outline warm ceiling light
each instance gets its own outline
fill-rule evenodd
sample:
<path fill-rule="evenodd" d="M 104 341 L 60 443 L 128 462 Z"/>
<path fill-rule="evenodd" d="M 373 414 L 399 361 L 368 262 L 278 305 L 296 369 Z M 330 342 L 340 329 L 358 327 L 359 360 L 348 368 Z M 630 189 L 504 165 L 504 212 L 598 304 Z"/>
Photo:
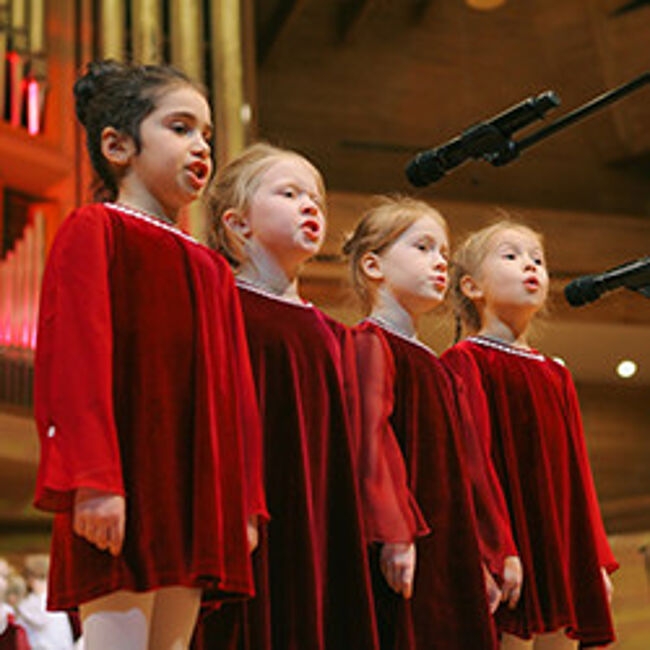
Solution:
<path fill-rule="evenodd" d="M 497 9 L 505 3 L 505 0 L 466 0 L 466 4 L 470 7 L 477 10 L 486 11 Z"/>
<path fill-rule="evenodd" d="M 634 361 L 630 360 L 622 360 L 617 366 L 616 371 L 618 375 L 622 378 L 629 378 L 635 375 L 637 371 L 637 365 Z"/>

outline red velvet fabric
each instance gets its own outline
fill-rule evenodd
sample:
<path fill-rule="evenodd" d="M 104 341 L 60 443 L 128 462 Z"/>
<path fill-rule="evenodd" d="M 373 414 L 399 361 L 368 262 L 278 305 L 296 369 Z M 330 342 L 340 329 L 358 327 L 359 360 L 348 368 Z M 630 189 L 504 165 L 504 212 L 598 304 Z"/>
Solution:
<path fill-rule="evenodd" d="M 16 623 L 13 615 L 8 615 L 8 618 L 5 630 L 0 635 L 0 650 L 31 650 L 31 648 L 26 632 L 23 627 L 17 624 Z"/>
<path fill-rule="evenodd" d="M 349 331 L 310 305 L 296 304 L 241 286 L 241 298 L 263 422 L 265 446 L 265 481 L 271 521 L 264 529 L 254 559 L 257 596 L 247 603 L 228 605 L 202 620 L 197 633 L 197 646 L 208 649 L 241 648 L 248 650 L 376 650 L 377 640 L 355 463 L 360 442 L 350 412 L 356 395 L 354 379 L 354 354 Z"/>
<path fill-rule="evenodd" d="M 514 611 L 501 607 L 496 616 L 500 629 L 527 639 L 534 634 L 566 628 L 570 636 L 580 640 L 582 647 L 604 645 L 614 639 L 611 618 L 599 567 L 612 571 L 618 568 L 606 538 L 588 462 L 576 393 L 570 374 L 562 365 L 534 351 L 526 353 L 506 345 L 477 337 L 459 343 L 444 354 L 443 359 L 465 378 L 466 384 L 473 387 L 472 404 L 474 409 L 489 413 L 482 431 L 504 489 L 524 570 L 524 584 L 520 603 Z"/>
<path fill-rule="evenodd" d="M 238 296 L 230 269 L 222 258 L 183 234 L 139 213 L 133 214 L 108 205 L 94 204 L 75 211 L 58 231 L 44 274 L 35 367 L 35 413 L 42 446 L 35 505 L 55 512 L 48 607 L 63 610 L 118 589 L 147 590 L 166 585 L 203 586 L 208 599 L 249 596 L 254 592 L 246 538 L 246 518 L 254 512 L 266 517 L 262 481 L 260 424 Z M 126 495 L 127 510 L 125 542 L 121 556 L 114 558 L 71 532 L 71 508 L 74 491 L 83 486 Z"/>
<path fill-rule="evenodd" d="M 392 592 L 381 576 L 376 559 L 372 562 L 377 616 L 383 650 L 411 650 L 426 648 L 457 650 L 496 648 L 495 628 L 488 608 L 481 565 L 482 561 L 472 494 L 456 393 L 457 387 L 452 375 L 430 350 L 424 346 L 365 321 L 357 327 L 357 340 L 370 336 L 375 341 L 362 346 L 369 351 L 376 351 L 379 343 L 384 356 L 384 380 L 394 403 L 389 421 L 404 455 L 411 489 L 433 533 L 417 540 L 417 565 L 413 598 L 407 601 Z M 366 371 L 375 373 L 378 363 L 371 357 L 365 367 Z M 361 362 L 360 374 L 365 370 Z"/>
<path fill-rule="evenodd" d="M 394 377 L 394 367 L 390 355 L 386 354 L 385 343 L 377 336 L 369 336 L 364 329 L 354 329 L 353 333 L 358 371 L 359 394 L 356 398 L 359 422 L 360 442 L 358 457 L 358 472 L 361 489 L 362 505 L 367 539 L 369 543 L 410 542 L 429 533 L 430 529 L 409 487 L 409 481 L 403 454 L 389 421 L 394 405 L 393 387 L 389 377 Z"/>
<path fill-rule="evenodd" d="M 517 556 L 518 552 L 514 540 L 511 522 L 506 500 L 488 448 L 484 443 L 484 437 L 477 422 L 486 422 L 485 416 L 476 411 L 465 382 L 453 372 L 453 378 L 464 451 L 465 451 L 479 535 L 479 542 L 483 561 L 499 584 L 502 578 L 505 557 Z"/>

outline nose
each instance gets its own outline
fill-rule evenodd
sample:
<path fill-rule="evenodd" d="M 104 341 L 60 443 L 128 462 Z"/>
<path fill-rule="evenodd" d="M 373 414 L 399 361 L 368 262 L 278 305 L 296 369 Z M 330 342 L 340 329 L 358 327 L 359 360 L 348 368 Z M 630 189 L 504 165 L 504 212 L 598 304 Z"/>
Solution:
<path fill-rule="evenodd" d="M 537 271 L 537 265 L 534 259 L 530 256 L 525 256 L 524 261 L 524 267 L 526 271 Z"/>
<path fill-rule="evenodd" d="M 195 141 L 193 148 L 193 152 L 203 158 L 207 158 L 210 154 L 212 149 L 212 144 L 203 134 L 199 134 Z"/>
<path fill-rule="evenodd" d="M 448 268 L 448 261 L 446 257 L 439 251 L 435 253 L 433 260 L 433 265 L 435 270 L 442 271 L 446 272 Z"/>
<path fill-rule="evenodd" d="M 315 201 L 310 197 L 306 195 L 303 199 L 301 207 L 301 212 L 307 215 L 316 216 L 319 212 L 319 207 Z"/>

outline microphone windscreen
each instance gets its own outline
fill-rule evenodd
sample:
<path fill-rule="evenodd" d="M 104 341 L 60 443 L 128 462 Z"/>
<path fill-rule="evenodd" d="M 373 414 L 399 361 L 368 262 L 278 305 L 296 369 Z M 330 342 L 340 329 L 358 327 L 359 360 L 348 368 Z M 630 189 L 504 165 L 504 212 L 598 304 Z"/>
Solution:
<path fill-rule="evenodd" d="M 564 290 L 564 294 L 567 301 L 571 306 L 581 306 L 597 299 L 602 294 L 602 288 L 590 275 L 577 279 L 569 283 Z"/>
<path fill-rule="evenodd" d="M 438 180 L 444 176 L 445 172 L 436 154 L 430 151 L 425 151 L 416 155 L 407 165 L 405 169 L 406 177 L 411 184 L 416 187 L 423 187 Z"/>

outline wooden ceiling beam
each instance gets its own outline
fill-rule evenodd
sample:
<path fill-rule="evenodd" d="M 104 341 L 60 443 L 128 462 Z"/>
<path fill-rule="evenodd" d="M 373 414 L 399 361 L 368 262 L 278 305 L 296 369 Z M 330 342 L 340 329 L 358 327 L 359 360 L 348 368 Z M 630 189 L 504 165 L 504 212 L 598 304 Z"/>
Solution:
<path fill-rule="evenodd" d="M 348 0 L 341 4 L 338 11 L 337 30 L 337 37 L 340 42 L 349 42 L 373 9 L 377 6 L 379 0 Z"/>
<path fill-rule="evenodd" d="M 257 52 L 257 59 L 258 65 L 262 66 L 267 59 L 273 47 L 282 35 L 303 9 L 305 4 L 305 0 L 279 0 L 275 4 L 270 13 L 268 20 L 258 27 Z"/>
<path fill-rule="evenodd" d="M 412 21 L 416 25 L 423 21 L 433 4 L 433 0 L 413 0 L 413 5 L 411 17 Z"/>

